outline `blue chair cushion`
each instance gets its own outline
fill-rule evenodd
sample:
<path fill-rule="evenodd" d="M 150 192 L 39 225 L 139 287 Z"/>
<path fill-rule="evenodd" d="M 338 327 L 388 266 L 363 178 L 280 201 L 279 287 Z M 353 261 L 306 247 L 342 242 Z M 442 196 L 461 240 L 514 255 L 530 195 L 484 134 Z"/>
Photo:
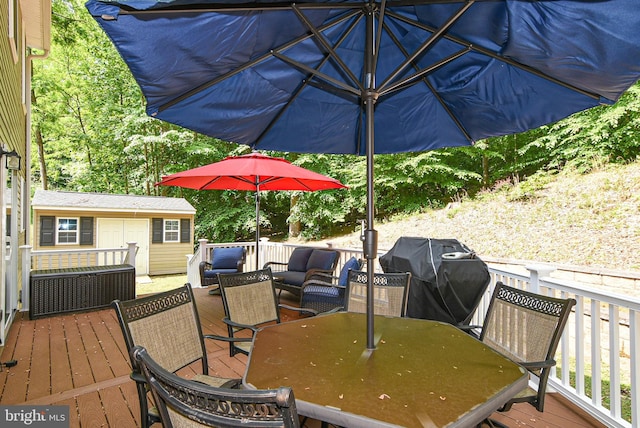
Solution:
<path fill-rule="evenodd" d="M 321 286 L 307 285 L 304 290 L 305 294 L 308 294 L 308 297 L 313 298 L 314 295 L 318 297 L 322 296 L 326 298 L 327 297 L 339 297 L 339 289 L 334 287 L 327 287 Z"/>
<path fill-rule="evenodd" d="M 329 270 L 333 267 L 335 262 L 338 255 L 336 251 L 328 250 L 324 250 L 314 249 L 311 254 L 308 261 L 306 266 L 306 270 L 316 269 Z"/>
<path fill-rule="evenodd" d="M 244 251 L 242 247 L 235 247 L 231 248 L 214 248 L 212 252 L 212 269 L 233 269 L 233 273 L 237 271 L 237 267 L 238 261 L 242 259 Z"/>
<path fill-rule="evenodd" d="M 231 269 L 219 269 L 205 270 L 204 273 L 205 278 L 217 278 L 217 274 L 220 273 L 236 273 L 238 269 L 235 268 Z"/>
<path fill-rule="evenodd" d="M 294 271 L 288 270 L 290 271 L 276 272 L 275 271 L 274 276 L 280 277 L 284 283 L 291 285 L 300 286 L 304 283 L 306 272 L 302 272 Z"/>
<path fill-rule="evenodd" d="M 294 249 L 289 259 L 288 264 L 288 270 L 291 271 L 302 272 L 306 272 L 307 268 L 307 264 L 310 256 L 314 250 L 310 248 L 299 247 Z"/>
<path fill-rule="evenodd" d="M 338 281 L 338 285 L 342 286 L 346 286 L 348 281 L 348 274 L 349 270 L 358 270 L 361 266 L 359 261 L 354 257 L 352 257 L 344 264 L 341 270 Z"/>

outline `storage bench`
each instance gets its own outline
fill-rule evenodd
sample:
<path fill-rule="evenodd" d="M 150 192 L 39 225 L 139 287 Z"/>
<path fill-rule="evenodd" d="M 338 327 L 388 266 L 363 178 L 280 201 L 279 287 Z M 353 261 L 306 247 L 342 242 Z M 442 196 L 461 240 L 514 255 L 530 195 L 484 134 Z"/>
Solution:
<path fill-rule="evenodd" d="M 99 308 L 107 306 L 115 299 L 124 300 L 130 300 L 135 298 L 135 270 L 134 266 L 124 264 L 120 265 L 94 266 L 70 268 L 39 270 L 33 270 L 30 275 L 30 299 L 29 314 L 32 319 L 39 317 L 69 312 Z"/>

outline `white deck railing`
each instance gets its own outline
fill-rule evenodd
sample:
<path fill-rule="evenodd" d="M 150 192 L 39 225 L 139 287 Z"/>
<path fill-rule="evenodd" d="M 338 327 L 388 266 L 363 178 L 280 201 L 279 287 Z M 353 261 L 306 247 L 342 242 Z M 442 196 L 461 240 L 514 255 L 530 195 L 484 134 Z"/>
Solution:
<path fill-rule="evenodd" d="M 598 289 L 573 282 L 550 277 L 553 267 L 528 267 L 525 274 L 495 268 L 490 266 L 491 282 L 472 320 L 473 324 L 481 325 L 490 300 L 494 285 L 498 280 L 515 287 L 547 295 L 565 298 L 572 297 L 577 301 L 561 340 L 556 357 L 558 370 L 550 376 L 549 388 L 556 391 L 609 427 L 624 428 L 640 428 L 640 299 L 616 293 L 609 289 Z M 261 242 L 259 267 L 267 261 L 286 261 L 296 245 L 266 242 Z M 218 246 L 231 246 L 235 244 L 210 244 L 204 239 L 199 245 L 205 251 L 196 253 L 192 260 L 194 276 L 190 274 L 191 284 L 200 284 L 197 267 L 201 260 L 208 260 L 211 248 Z M 351 256 L 362 257 L 362 250 L 336 248 L 342 253 L 337 272 Z M 255 268 L 255 243 L 235 243 L 248 249 L 247 270 Z M 381 270 L 378 264 L 375 270 Z"/>
<path fill-rule="evenodd" d="M 550 377 L 549 386 L 610 428 L 640 428 L 640 299 L 615 293 L 613 287 L 601 289 L 551 277 L 552 267 L 528 267 L 526 271 L 513 272 L 506 269 L 493 267 L 489 262 L 489 269 L 492 279 L 490 285 L 474 316 L 472 324 L 481 324 L 488 306 L 494 284 L 498 280 L 515 287 L 562 298 L 571 297 L 577 301 L 564 333 L 556 356 L 558 370 Z M 132 263 L 130 258 L 135 257 L 135 244 L 126 249 L 112 249 L 57 251 L 31 251 L 29 246 L 23 254 L 23 262 L 34 269 L 66 267 L 69 263 L 108 264 Z M 268 261 L 287 261 L 294 248 L 299 245 L 261 242 L 259 261 L 255 257 L 255 243 L 251 242 L 211 244 L 202 239 L 198 249 L 187 261 L 187 276 L 192 285 L 200 287 L 199 268 L 200 261 L 209 260 L 211 248 L 229 246 L 244 246 L 247 250 L 247 263 L 244 270 L 252 270 L 263 265 Z M 362 250 L 331 247 L 341 252 L 337 272 L 350 257 L 362 258 Z M 28 273 L 29 269 L 23 269 L 23 273 Z M 377 263 L 376 270 L 381 270 Z"/>

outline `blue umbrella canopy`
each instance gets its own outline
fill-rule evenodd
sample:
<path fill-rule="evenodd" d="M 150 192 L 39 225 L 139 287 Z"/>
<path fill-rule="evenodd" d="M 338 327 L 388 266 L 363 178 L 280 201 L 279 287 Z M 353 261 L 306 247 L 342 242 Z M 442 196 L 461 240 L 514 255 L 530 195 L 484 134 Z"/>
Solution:
<path fill-rule="evenodd" d="M 362 154 L 367 156 L 368 192 L 364 254 L 371 263 L 377 256 L 377 237 L 374 229 L 373 154 L 420 151 L 471 144 L 483 138 L 515 133 L 535 128 L 597 105 L 614 103 L 640 76 L 640 16 L 636 0 L 339 0 L 254 0 L 179 0 L 159 1 L 143 0 L 109 1 L 89 0 L 85 5 L 119 50 L 147 100 L 148 115 L 215 137 L 261 149 L 293 152 Z M 370 328 L 367 347 L 373 348 L 373 332 Z M 372 288 L 373 263 L 367 265 Z"/>
<path fill-rule="evenodd" d="M 370 90 L 375 106 L 375 153 L 409 152 L 469 144 L 483 138 L 528 130 L 602 103 L 612 103 L 640 77 L 640 19 L 636 0 L 539 0 L 456 1 L 452 0 L 326 1 L 250 1 L 182 0 L 156 2 L 147 0 L 109 1 L 90 0 L 86 5 L 118 49 L 146 97 L 149 115 L 208 135 L 260 149 L 314 153 L 366 153 L 366 118 L 364 102 Z"/>

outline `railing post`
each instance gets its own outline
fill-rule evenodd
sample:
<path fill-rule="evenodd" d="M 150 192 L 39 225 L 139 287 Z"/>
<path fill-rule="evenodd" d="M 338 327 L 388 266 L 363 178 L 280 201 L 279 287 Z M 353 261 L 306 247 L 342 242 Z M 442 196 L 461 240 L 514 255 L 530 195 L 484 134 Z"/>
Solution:
<path fill-rule="evenodd" d="M 200 256 L 200 261 L 209 261 L 208 259 L 208 255 L 206 249 L 206 248 L 208 241 L 207 239 L 200 239 L 198 240 L 199 244 Z"/>
<path fill-rule="evenodd" d="M 129 264 L 135 267 L 136 265 L 136 253 L 137 243 L 135 242 L 127 242 L 128 250 L 128 254 L 127 256 Z"/>
<path fill-rule="evenodd" d="M 22 311 L 29 311 L 30 301 L 29 290 L 31 266 L 31 255 L 32 245 L 24 245 L 19 247 L 22 252 L 22 289 L 21 293 Z"/>
<path fill-rule="evenodd" d="M 551 275 L 550 274 L 557 269 L 551 266 L 545 265 L 530 265 L 525 267 L 530 273 L 530 289 L 529 291 L 540 294 L 540 278 Z"/>

